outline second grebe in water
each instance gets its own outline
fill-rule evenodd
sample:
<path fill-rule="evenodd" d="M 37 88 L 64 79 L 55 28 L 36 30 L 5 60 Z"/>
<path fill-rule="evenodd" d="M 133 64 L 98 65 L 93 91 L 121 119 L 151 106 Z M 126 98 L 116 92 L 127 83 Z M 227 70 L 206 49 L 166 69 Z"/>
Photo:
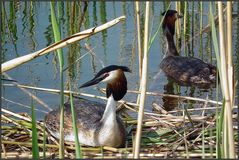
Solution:
<path fill-rule="evenodd" d="M 196 86 L 200 88 L 207 88 L 211 86 L 215 86 L 216 78 L 216 72 L 217 68 L 216 67 L 197 58 L 189 57 L 185 57 L 179 56 L 179 54 L 175 46 L 174 40 L 175 26 L 175 22 L 177 19 L 182 17 L 174 10 L 168 10 L 161 14 L 165 16 L 162 27 L 163 29 L 163 33 L 166 39 L 167 48 L 166 49 L 166 56 L 162 61 L 160 64 L 160 67 L 168 77 L 172 79 L 181 85 L 192 85 Z"/>
<path fill-rule="evenodd" d="M 76 119 L 78 130 L 78 134 L 80 143 L 91 146 L 104 146 L 119 147 L 124 145 L 126 137 L 125 128 L 123 123 L 116 113 L 117 101 L 123 98 L 127 91 L 127 81 L 124 72 L 130 72 L 129 67 L 112 65 L 107 67 L 106 67 L 99 71 L 93 79 L 87 82 L 80 86 L 80 88 L 87 87 L 98 83 L 103 82 L 107 83 L 106 91 L 106 95 L 108 99 L 106 106 L 104 104 L 84 99 L 74 99 L 74 106 L 76 114 Z M 53 137 L 59 138 L 60 109 L 59 108 L 52 111 L 46 115 L 46 127 Z M 74 141 L 74 137 L 72 125 L 72 119 L 70 103 L 68 102 L 63 106 L 65 107 L 64 114 L 64 135 L 66 141 Z"/>

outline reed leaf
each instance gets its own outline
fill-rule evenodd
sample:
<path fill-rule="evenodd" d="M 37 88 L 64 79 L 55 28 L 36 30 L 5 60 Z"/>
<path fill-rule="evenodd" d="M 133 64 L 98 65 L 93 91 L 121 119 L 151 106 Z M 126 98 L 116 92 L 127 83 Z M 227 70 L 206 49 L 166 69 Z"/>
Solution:
<path fill-rule="evenodd" d="M 221 77 L 221 66 L 220 59 L 219 48 L 217 36 L 215 23 L 214 21 L 214 17 L 212 9 L 212 2 L 210 2 L 210 21 L 212 33 L 213 44 L 216 57 L 217 61 L 217 67 L 219 71 L 219 77 Z"/>
<path fill-rule="evenodd" d="M 221 77 L 221 67 L 220 67 L 221 65 L 220 60 L 219 49 L 216 30 L 214 19 L 212 8 L 212 2 L 210 2 L 210 21 L 212 33 L 213 44 L 216 57 L 217 61 L 217 64 L 219 72 L 219 76 Z M 222 131 L 221 127 L 220 127 L 223 122 L 223 120 L 222 116 L 218 116 L 220 117 L 216 117 L 218 118 L 217 125 L 217 147 L 216 145 L 217 153 L 217 158 L 221 158 L 221 146 L 220 148 L 221 142 L 221 131 Z M 222 110 L 220 113 L 222 114 Z"/>
<path fill-rule="evenodd" d="M 61 87 L 60 92 L 60 132 L 60 138 L 59 157 L 60 159 L 64 158 L 64 87 L 63 72 L 64 60 L 63 53 L 62 49 L 57 49 L 59 63 L 60 69 L 60 89 Z M 54 9 L 53 2 L 50 3 L 51 9 L 51 17 L 52 25 L 55 41 L 56 42 L 60 41 L 61 37 L 61 36 L 58 23 L 57 22 Z"/>
<path fill-rule="evenodd" d="M 152 38 L 149 39 L 148 47 L 148 51 L 151 47 L 151 46 L 153 43 L 155 39 L 161 28 L 161 26 L 165 17 L 165 15 L 164 15 L 160 22 L 160 23 L 156 31 L 152 37 Z M 170 7 L 172 2 L 170 2 L 166 10 L 169 10 Z"/>

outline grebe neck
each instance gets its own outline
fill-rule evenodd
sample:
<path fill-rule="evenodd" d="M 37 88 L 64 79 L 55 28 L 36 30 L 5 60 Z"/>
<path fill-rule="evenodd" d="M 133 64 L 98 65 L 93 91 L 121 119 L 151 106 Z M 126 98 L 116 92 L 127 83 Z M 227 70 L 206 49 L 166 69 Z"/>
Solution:
<path fill-rule="evenodd" d="M 166 50 L 166 55 L 169 56 L 169 55 L 178 56 L 179 55 L 176 48 L 174 41 L 174 39 L 173 35 L 169 34 L 166 34 L 165 38 L 166 36 L 166 47 L 167 45 Z"/>
<path fill-rule="evenodd" d="M 107 84 L 106 91 L 106 95 L 108 99 L 107 103 L 103 116 L 101 120 L 110 124 L 114 124 L 116 119 L 116 111 L 117 101 L 121 100 L 123 98 L 127 91 L 127 81 L 125 76 L 123 72 L 124 71 L 119 71 L 118 70 L 117 75 L 118 73 L 117 78 L 116 78 L 108 83 Z"/>
<path fill-rule="evenodd" d="M 108 99 L 104 113 L 102 117 L 101 122 L 105 123 L 104 124 L 106 123 L 108 125 L 115 124 L 116 120 L 116 111 L 117 101 L 114 100 L 113 95 L 110 95 L 108 98 Z"/>
<path fill-rule="evenodd" d="M 175 25 L 174 25 L 170 23 L 166 24 L 163 24 L 163 30 L 166 42 L 166 56 L 173 55 L 173 56 L 177 56 L 180 54 L 177 51 L 174 41 L 174 35 L 175 29 Z"/>

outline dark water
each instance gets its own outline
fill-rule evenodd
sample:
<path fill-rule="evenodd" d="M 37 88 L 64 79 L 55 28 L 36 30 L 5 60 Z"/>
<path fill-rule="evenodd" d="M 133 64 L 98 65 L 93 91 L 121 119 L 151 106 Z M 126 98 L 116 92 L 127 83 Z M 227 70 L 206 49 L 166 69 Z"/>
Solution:
<path fill-rule="evenodd" d="M 63 49 L 65 63 L 64 68 L 69 67 L 64 73 L 65 89 L 68 89 L 69 80 L 71 82 L 73 91 L 79 91 L 78 86 L 84 82 L 92 78 L 94 74 L 104 66 L 112 64 L 123 65 L 128 66 L 132 71 L 131 75 L 127 73 L 128 85 L 128 90 L 138 90 L 139 81 L 138 70 L 137 33 L 135 11 L 133 2 L 95 2 L 91 1 L 88 5 L 86 12 L 82 12 L 85 4 L 82 2 L 59 2 L 55 7 L 61 29 L 62 38 L 86 29 L 97 26 L 120 16 L 125 15 L 127 19 L 111 28 L 81 41 L 68 46 Z M 2 57 L 4 62 L 14 58 L 34 52 L 54 43 L 54 39 L 52 30 L 50 12 L 50 2 L 2 2 L 2 24 L 1 36 L 2 40 Z M 216 100 L 216 89 L 202 90 L 192 87 L 181 87 L 167 79 L 159 68 L 160 61 L 162 60 L 165 47 L 163 41 L 162 32 L 160 31 L 151 47 L 149 52 L 148 81 L 148 91 L 204 98 Z M 21 84 L 46 88 L 59 89 L 60 87 L 58 58 L 55 51 L 47 55 L 37 58 L 12 70 L 5 72 L 10 76 Z M 184 47 L 184 38 L 182 37 L 181 55 L 188 55 L 200 58 L 215 65 L 216 59 L 211 42 L 210 31 L 196 38 Z M 29 106 L 31 105 L 31 98 L 16 87 L 12 87 L 2 86 L 2 107 L 15 112 L 26 112 L 30 113 L 30 109 L 9 102 L 9 100 Z M 180 108 L 185 105 L 189 108 L 201 107 L 204 104 L 179 102 L 176 98 L 160 97 L 154 97 L 148 96 L 146 103 L 146 111 L 152 111 L 152 101 L 164 106 L 168 110 Z M 198 34 L 200 23 L 199 3 L 193 3 L 189 2 L 187 33 L 188 40 L 194 35 Z M 160 23 L 162 17 L 160 15 L 167 7 L 168 3 L 160 2 L 152 2 L 150 29 L 151 36 L 155 33 Z M 239 33 L 238 24 L 238 2 L 234 4 L 233 35 L 233 55 L 235 58 L 235 66 L 238 66 L 236 59 L 238 55 Z M 57 107 L 60 101 L 59 96 L 44 92 L 28 90 L 34 94 L 52 108 Z M 203 26 L 208 25 L 208 3 L 203 3 Z M 90 87 L 80 91 L 103 96 L 105 96 L 94 87 Z M 136 102 L 136 94 L 129 93 L 123 98 L 128 101 Z M 85 48 L 85 44 L 90 45 L 97 57 L 92 57 Z M 48 112 L 46 108 L 34 101 L 35 106 L 40 110 Z M 43 118 L 45 113 L 37 111 L 37 115 L 39 119 Z M 143 27 L 144 14 L 141 13 L 141 26 Z M 175 3 L 171 3 L 171 9 L 175 9 Z M 181 22 L 181 32 L 183 32 L 183 19 Z M 85 56 L 77 62 L 75 61 L 85 54 Z M 102 83 L 99 87 L 105 87 Z M 142 13 L 144 9 L 141 5 Z M 3 82 L 4 84 L 10 82 Z"/>

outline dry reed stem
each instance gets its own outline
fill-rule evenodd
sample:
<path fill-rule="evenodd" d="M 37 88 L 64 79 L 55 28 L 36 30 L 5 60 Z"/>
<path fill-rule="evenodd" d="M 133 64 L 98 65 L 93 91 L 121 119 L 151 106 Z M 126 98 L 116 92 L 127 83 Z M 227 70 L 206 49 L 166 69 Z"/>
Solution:
<path fill-rule="evenodd" d="M 176 95 L 168 94 L 153 92 L 146 92 L 146 95 L 155 96 L 161 96 L 177 98 L 181 99 L 197 101 L 201 102 L 205 102 L 215 104 L 222 105 L 222 102 L 220 102 L 208 99 L 207 100 L 199 98 L 197 98 L 193 97 Z M 38 87 L 31 86 L 18 84 L 3 84 L 3 86 L 8 86 L 12 87 L 16 86 L 20 88 L 32 89 L 33 90 L 43 91 L 56 94 L 59 94 L 60 91 L 56 89 L 54 89 Z M 107 98 L 100 96 L 93 95 L 91 94 L 74 92 L 72 91 L 65 90 L 64 93 L 64 94 L 68 95 L 71 93 L 75 95 L 79 95 L 88 97 L 100 99 L 105 100 L 107 100 Z M 126 103 L 130 105 L 137 106 L 138 106 L 136 103 L 128 102 L 121 100 L 120 103 Z M 129 90 L 126 92 L 131 93 L 140 94 L 140 91 L 130 90 Z M 188 111 L 201 110 L 202 110 L 201 108 L 198 108 L 194 109 L 188 109 Z M 183 110 L 175 110 L 173 111 L 169 111 L 169 113 L 174 113 Z M 209 108 L 204 108 L 207 109 L 216 109 L 216 107 L 207 107 Z M 239 106 L 234 105 L 233 108 L 237 108 Z M 99 90 L 105 91 L 105 89 L 101 89 Z M 50 110 L 52 110 L 51 107 Z"/>
<path fill-rule="evenodd" d="M 207 102 L 209 103 L 222 105 L 222 102 L 215 101 L 208 99 L 207 100 L 199 98 L 191 97 L 187 96 L 183 96 L 177 95 L 167 94 L 155 92 L 146 92 L 147 95 L 157 96 L 161 96 L 170 97 L 183 99 L 196 101 Z M 140 92 L 138 91 L 130 90 L 126 91 L 129 93 L 133 93 L 140 94 Z M 237 108 L 237 106 L 232 106 L 235 107 Z"/>
<path fill-rule="evenodd" d="M 49 110 L 51 110 L 51 108 L 39 98 L 37 97 L 27 90 L 23 88 L 19 88 L 22 92 L 23 90 L 23 93 L 27 94 L 27 95 L 43 106 Z M 3 73 L 3 75 L 7 77 L 8 79 L 12 79 L 7 73 Z M 15 85 L 17 86 L 20 84 L 17 82 L 11 82 Z"/>
<path fill-rule="evenodd" d="M 146 1 L 145 16 L 144 36 L 144 50 L 142 72 L 142 79 L 140 83 L 141 92 L 140 97 L 139 109 L 138 116 L 137 130 L 135 139 L 134 158 L 139 158 L 140 147 L 142 126 L 142 122 L 144 113 L 144 107 L 146 94 L 147 86 L 147 79 L 148 55 L 148 51 L 149 27 L 150 11 L 149 13 L 150 3 L 149 1 Z"/>
<path fill-rule="evenodd" d="M 176 35 L 177 39 L 179 36 L 180 38 L 181 26 L 180 23 L 181 25 L 180 21 L 181 21 L 179 18 L 176 22 Z M 181 14 L 180 10 L 181 11 L 180 9 L 181 7 L 181 2 L 179 1 L 174 2 L 176 3 L 175 7 L 177 12 L 179 13 L 180 16 Z"/>
<path fill-rule="evenodd" d="M 13 116 L 26 121 L 31 122 L 31 119 L 27 118 L 28 117 L 22 116 L 20 115 L 10 111 L 3 108 L 1 108 L 1 112 L 3 112 L 7 114 L 9 114 Z"/>
<path fill-rule="evenodd" d="M 135 4 L 136 17 L 137 31 L 137 38 L 138 50 L 139 66 L 139 84 L 141 84 L 142 76 L 142 62 L 143 56 L 141 42 L 141 34 L 140 19 L 140 10 L 139 1 L 136 1 Z M 136 103 L 139 104 L 140 100 L 140 94 L 138 94 Z M 139 92 L 141 89 L 141 85 L 139 85 Z"/>
<path fill-rule="evenodd" d="M 232 65 L 232 3 L 233 2 L 229 1 L 227 3 L 227 60 L 228 70 Z"/>
<path fill-rule="evenodd" d="M 235 96 L 234 98 L 235 92 L 235 88 L 234 77 L 234 73 L 232 55 L 232 24 L 232 2 L 230 1 L 228 2 L 227 3 L 227 67 L 228 71 L 229 87 L 229 92 L 231 100 L 232 106 L 234 103 L 234 102 Z"/>
<path fill-rule="evenodd" d="M 2 108 L 1 107 L 1 112 L 3 112 L 11 116 L 13 116 L 22 120 L 24 120 L 28 122 L 31 122 L 31 119 L 26 117 L 27 116 L 23 116 L 19 114 L 17 114 L 6 109 Z M 22 125 L 15 121 L 9 118 L 4 115 L 1 115 L 3 119 L 4 119 L 22 128 L 23 125 Z M 46 134 L 49 138 L 50 139 L 56 144 L 59 145 L 55 138 L 50 135 L 47 133 Z M 41 122 L 37 123 L 37 129 L 39 129 L 42 133 L 44 129 L 43 129 L 41 125 L 39 125 L 40 123 Z M 29 129 L 26 130 L 30 131 Z"/>
<path fill-rule="evenodd" d="M 89 52 L 92 57 L 93 57 L 92 60 L 95 56 L 100 63 L 101 63 L 101 67 L 104 68 L 105 66 L 103 61 L 99 58 L 98 58 L 96 54 L 93 50 L 93 48 L 91 48 L 91 46 L 89 44 L 85 43 L 85 47 Z"/>
<path fill-rule="evenodd" d="M 210 158 L 211 154 L 202 154 L 200 148 L 204 147 L 199 144 L 194 143 L 197 142 L 197 143 L 201 142 L 201 138 L 191 139 L 187 138 L 195 133 L 200 136 L 200 135 L 203 130 L 199 127 L 204 123 L 208 121 L 213 121 L 215 122 L 215 118 L 211 120 L 210 119 L 206 119 L 198 124 L 194 125 L 196 129 L 192 129 L 188 128 L 185 136 L 183 136 L 182 131 L 183 128 L 179 127 L 182 122 L 178 122 L 177 127 L 170 127 L 164 124 L 172 122 L 174 118 L 178 117 L 183 118 L 183 116 L 175 116 L 171 119 L 167 114 L 168 119 L 164 121 L 157 121 L 150 119 L 144 120 L 144 133 L 148 132 L 153 128 L 157 128 L 157 130 L 170 129 L 170 135 L 176 134 L 179 135 L 175 137 L 174 140 L 169 142 L 164 145 L 159 145 L 155 144 L 146 147 L 142 147 L 140 151 L 140 158 L 160 158 L 154 155 L 164 154 L 164 157 L 160 157 L 162 158 L 183 158 L 183 156 L 187 156 L 185 153 L 185 146 L 182 145 L 186 137 L 187 142 L 186 142 L 190 150 L 188 153 L 188 155 L 191 159 L 194 155 L 198 154 L 199 157 L 205 156 Z M 84 158 L 98 158 L 101 154 L 102 158 L 128 158 L 133 155 L 132 152 L 132 147 L 129 146 L 129 148 L 121 148 L 103 147 L 103 154 L 99 147 L 95 148 L 90 147 L 84 148 L 82 147 Z M 22 153 L 29 151 L 29 155 L 31 155 L 30 151 L 31 149 L 31 141 L 23 142 L 19 141 L 15 139 L 15 142 L 10 142 L 12 141 L 3 139 L 3 143 L 4 147 L 11 145 L 16 148 L 20 149 L 19 153 L 15 155 L 16 157 L 22 155 Z M 66 142 L 66 148 L 68 149 L 68 153 L 66 153 L 66 157 L 75 158 L 74 153 L 74 143 L 70 143 Z M 47 144 L 48 149 L 52 149 L 56 150 L 52 152 L 47 151 L 47 157 L 58 157 L 57 149 L 58 149 L 57 145 Z M 14 157 L 9 153 L 14 153 L 7 150 L 4 153 L 2 150 L 2 154 L 7 158 Z M 205 137 L 205 143 L 210 143 L 207 140 L 215 139 L 215 137 Z M 212 125 L 211 123 L 204 129 L 214 127 L 215 123 Z M 192 115 L 192 119 L 196 117 L 200 118 L 202 115 Z M 209 149 L 210 145 L 204 145 L 205 149 Z M 40 141 L 40 146 L 42 149 L 42 144 Z M 123 157 L 118 157 L 115 155 L 120 155 Z M 8 130 L 5 126 L 4 131 Z M 163 135 L 159 136 L 163 139 Z M 153 157 L 147 157 L 146 155 L 151 156 Z M 191 150 L 193 146 L 193 148 L 197 148 L 192 150 Z M 41 138 L 38 139 L 42 142 Z M 133 124 L 127 122 L 127 124 Z M 194 123 L 198 123 L 195 120 Z M 215 154 L 213 152 L 214 156 L 215 158 Z M 23 150 L 27 150 L 23 152 Z"/>
<path fill-rule="evenodd" d="M 31 107 L 27 105 L 22 104 L 17 102 L 12 101 L 3 97 L 1 97 L 4 101 L 17 105 L 28 108 L 29 109 L 31 109 Z M 44 113 L 48 113 L 48 112 L 34 108 L 36 109 L 33 110 L 38 111 Z M 3 106 L 3 105 L 2 104 L 2 106 Z"/>
<path fill-rule="evenodd" d="M 224 145 L 225 157 L 223 158 L 235 158 L 235 152 L 234 139 L 232 123 L 232 116 L 231 105 L 232 103 L 229 91 L 228 76 L 226 61 L 226 54 L 224 33 L 223 14 L 222 2 L 218 2 L 218 8 L 219 26 L 220 46 L 220 53 L 221 65 L 222 77 L 220 77 L 220 79 L 222 82 L 222 86 L 223 92 L 225 99 L 225 103 L 224 122 Z M 229 146 L 226 145 L 227 141 Z"/>
<path fill-rule="evenodd" d="M 66 46 L 75 42 L 91 36 L 97 33 L 109 28 L 118 23 L 121 21 L 125 20 L 126 17 L 125 16 L 121 16 L 100 26 L 91 28 L 81 32 L 75 34 L 62 40 L 51 45 L 45 48 L 40 50 L 33 53 L 28 54 L 8 61 L 1 64 L 1 73 L 5 72 L 14 68 L 15 68 L 20 65 L 36 58 L 43 55 L 55 50 Z"/>
<path fill-rule="evenodd" d="M 95 153 L 97 154 L 92 154 L 92 156 L 88 155 L 84 155 L 83 159 L 84 158 L 92 158 L 93 155 L 95 159 L 96 158 L 101 159 L 103 158 L 101 157 L 109 159 L 128 158 L 133 158 L 133 154 L 117 153 L 116 154 L 112 153 L 105 153 L 103 154 L 99 153 Z M 32 154 L 29 152 L 20 153 L 18 152 L 7 152 L 6 154 L 2 153 L 1 156 L 2 158 L 17 159 L 21 158 L 24 159 L 32 159 Z M 143 158 L 167 158 L 168 156 L 168 152 L 161 152 L 159 153 L 140 153 L 140 157 Z M 189 153 L 189 155 L 191 158 L 196 157 L 194 158 L 202 157 L 202 154 L 200 153 Z M 181 152 L 177 153 L 174 153 L 174 158 L 179 157 L 183 158 L 186 156 L 185 153 Z M 46 152 L 46 157 L 49 158 L 54 158 L 57 156 L 51 152 Z M 217 155 L 214 153 L 205 153 L 205 156 L 209 157 L 211 156 L 215 157 Z M 74 158 L 74 156 L 67 154 L 66 158 Z M 39 152 L 40 157 L 43 157 L 43 152 Z M 200 152 L 200 151 L 201 150 L 197 151 Z"/>
<path fill-rule="evenodd" d="M 188 128 L 185 136 L 182 135 L 182 128 L 178 126 L 183 122 L 178 122 L 177 127 L 170 127 L 165 124 L 172 122 L 174 118 L 180 117 L 182 120 L 183 116 L 174 116 L 173 118 L 167 115 L 168 119 L 164 121 L 157 121 L 150 119 L 144 120 L 144 133 L 147 133 L 151 128 L 151 127 L 159 129 L 164 129 L 164 126 L 169 129 L 170 128 L 170 133 L 174 133 L 178 135 L 174 140 L 173 143 L 168 143 L 164 146 L 160 146 L 160 150 L 157 152 L 158 145 L 156 144 L 152 146 L 144 147 L 140 150 L 140 158 L 148 157 L 146 155 L 151 155 L 148 153 L 154 153 L 158 154 L 165 153 L 164 158 L 174 157 L 174 158 L 178 157 L 184 158 L 180 155 L 186 156 L 187 154 L 184 154 L 186 148 L 182 145 L 186 137 L 187 137 L 195 133 L 201 134 L 201 130 L 200 125 L 208 121 L 215 121 L 215 119 L 211 120 L 206 119 L 195 126 L 196 129 L 192 129 Z M 102 158 L 111 158 L 109 157 L 117 158 L 121 158 L 114 156 L 120 154 L 122 158 L 129 158 L 132 154 L 132 147 L 126 148 L 121 148 L 103 147 L 103 154 L 101 154 L 100 148 L 84 148 L 82 147 L 84 158 L 96 158 L 102 155 L 101 159 Z M 6 145 L 11 145 L 17 147 L 21 151 L 17 154 L 21 155 L 23 150 L 31 150 L 31 144 L 30 140 L 26 142 L 20 142 L 16 138 L 14 143 L 10 141 L 5 139 L 3 141 L 4 149 Z M 74 143 L 70 143 L 66 142 L 66 147 L 69 151 L 66 153 L 66 157 L 75 158 L 74 153 Z M 201 142 L 199 137 L 197 140 L 192 139 L 188 140 L 188 137 L 187 142 L 189 149 L 192 147 L 200 149 L 201 146 L 197 144 L 193 144 L 193 142 Z M 46 156 L 51 156 L 58 157 L 57 150 L 58 149 L 57 145 L 47 144 L 47 149 L 55 148 L 55 151 L 46 153 L 52 153 L 49 155 Z M 189 150 L 188 156 L 193 157 L 192 155 L 196 153 L 201 150 L 193 149 L 193 153 Z M 2 152 L 6 158 L 10 158 L 11 156 L 10 152 L 7 149 L 5 155 L 3 151 Z M 192 115 L 192 119 L 196 117 L 200 118 L 202 115 Z M 43 145 L 40 141 L 39 145 L 42 149 Z M 198 153 L 198 155 L 198 156 L 203 157 L 202 153 Z M 207 149 L 211 146 L 207 145 L 204 147 Z M 41 136 L 38 140 L 42 141 Z M 209 139 L 214 138 L 215 140 L 215 137 L 209 137 Z M 8 130 L 7 127 L 3 130 Z M 204 154 L 205 158 L 208 155 Z M 127 124 L 133 124 L 127 122 Z M 198 123 L 195 120 L 194 123 Z M 210 122 L 208 128 L 210 128 Z M 214 123 L 213 127 L 216 124 Z M 173 153 L 172 150 L 172 146 L 173 148 Z M 31 155 L 31 153 L 28 154 Z"/>
<path fill-rule="evenodd" d="M 136 15 L 137 31 L 137 37 L 138 43 L 137 41 L 138 49 L 139 65 L 139 79 L 141 79 L 142 75 L 142 61 L 143 57 L 141 43 L 141 34 L 140 19 L 140 8 L 139 1 L 135 1 L 135 7 Z"/>

